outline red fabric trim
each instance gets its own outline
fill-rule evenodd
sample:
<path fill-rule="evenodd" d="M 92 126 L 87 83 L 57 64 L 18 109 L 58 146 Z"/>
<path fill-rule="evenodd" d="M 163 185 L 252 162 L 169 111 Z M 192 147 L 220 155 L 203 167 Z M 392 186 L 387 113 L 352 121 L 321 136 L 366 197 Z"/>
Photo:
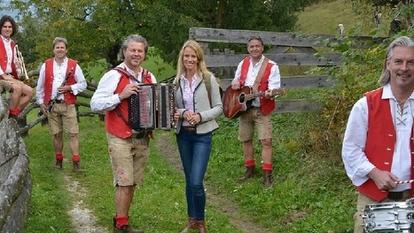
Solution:
<path fill-rule="evenodd" d="M 272 164 L 268 163 L 263 163 L 262 166 L 262 170 L 265 171 L 272 171 Z"/>
<path fill-rule="evenodd" d="M 72 59 L 68 59 L 67 69 L 66 74 L 67 79 L 66 81 L 66 85 L 71 85 L 76 84 L 75 74 L 76 70 L 77 61 Z M 66 104 L 75 104 L 76 102 L 76 96 L 70 91 L 64 93 L 64 100 Z"/>
<path fill-rule="evenodd" d="M 276 105 L 274 99 L 269 99 L 264 97 L 260 97 L 260 108 L 261 112 L 263 115 L 267 115 L 272 113 Z M 271 70 L 273 65 L 269 62 L 267 65 L 264 73 L 258 88 L 259 91 L 262 92 L 266 91 L 268 88 L 268 82 L 270 75 Z"/>
<path fill-rule="evenodd" d="M 247 78 L 247 74 L 249 69 L 250 63 L 250 59 L 249 57 L 245 57 L 243 60 L 242 66 L 241 69 L 241 73 L 239 81 L 240 81 L 240 86 L 243 87 Z"/>
<path fill-rule="evenodd" d="M 56 153 L 55 155 L 55 159 L 59 161 L 62 161 L 63 159 L 63 154 L 61 153 Z"/>
<path fill-rule="evenodd" d="M 72 155 L 72 161 L 77 162 L 81 161 L 80 160 L 80 155 L 74 155 L 76 154 Z"/>
<path fill-rule="evenodd" d="M 245 167 L 255 167 L 255 160 L 245 160 Z"/>
<path fill-rule="evenodd" d="M 128 225 L 129 220 L 128 216 L 117 215 L 115 218 L 116 223 L 116 227 L 120 229 L 121 228 L 126 225 Z"/>
<path fill-rule="evenodd" d="M 5 71 L 7 67 L 7 53 L 2 39 L 0 37 L 0 65 L 3 71 Z M 12 55 L 12 60 L 11 64 L 12 74 L 14 78 L 18 80 L 19 79 L 14 59 L 15 55 L 15 48 L 14 50 L 16 43 L 15 45 L 14 41 L 11 41 Z"/>

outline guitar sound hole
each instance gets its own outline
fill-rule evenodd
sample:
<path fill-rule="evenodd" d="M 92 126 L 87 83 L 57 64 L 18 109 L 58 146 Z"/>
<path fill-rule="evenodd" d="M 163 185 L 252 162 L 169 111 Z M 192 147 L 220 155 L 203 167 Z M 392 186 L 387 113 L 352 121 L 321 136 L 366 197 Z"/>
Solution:
<path fill-rule="evenodd" d="M 241 94 L 240 94 L 239 98 L 239 102 L 242 103 L 245 101 L 245 94 L 243 93 Z"/>

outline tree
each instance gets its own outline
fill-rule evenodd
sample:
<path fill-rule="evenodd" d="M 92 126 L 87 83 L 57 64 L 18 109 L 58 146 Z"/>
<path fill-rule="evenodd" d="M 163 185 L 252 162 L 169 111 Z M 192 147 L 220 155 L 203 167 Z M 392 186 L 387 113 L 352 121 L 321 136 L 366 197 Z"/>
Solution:
<path fill-rule="evenodd" d="M 15 0 L 11 3 L 19 12 L 20 23 L 23 27 L 21 41 L 30 52 L 30 61 L 42 61 L 51 54 L 51 42 L 55 36 L 62 36 L 67 38 L 69 42 L 69 53 L 81 62 L 105 58 L 110 64 L 115 65 L 120 42 L 127 34 L 138 33 L 144 35 L 149 41 L 151 46 L 157 47 L 162 57 L 168 61 L 174 61 L 182 44 L 188 37 L 188 29 L 195 26 L 262 30 L 289 31 L 294 25 L 296 20 L 294 12 L 298 11 L 315 0 L 252 0 L 248 1 L 230 0 L 160 0 L 156 1 L 144 0 L 69 0 L 65 1 L 55 0 Z"/>

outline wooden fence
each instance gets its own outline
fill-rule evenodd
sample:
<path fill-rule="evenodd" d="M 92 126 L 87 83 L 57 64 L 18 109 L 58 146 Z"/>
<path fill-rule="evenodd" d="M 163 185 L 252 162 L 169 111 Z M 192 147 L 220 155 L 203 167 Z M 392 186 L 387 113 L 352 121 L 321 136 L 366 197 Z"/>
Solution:
<path fill-rule="evenodd" d="M 274 61 L 280 66 L 293 66 L 298 67 L 305 66 L 322 67 L 337 66 L 341 64 L 341 53 L 326 52 L 331 45 L 342 42 L 334 36 L 318 35 L 303 35 L 295 33 L 268 32 L 264 31 L 236 30 L 209 28 L 200 28 L 196 27 L 189 30 L 189 38 L 197 41 L 202 44 L 206 55 L 206 61 L 207 65 L 221 80 L 221 84 L 223 89 L 227 88 L 234 76 L 235 70 L 239 62 L 247 55 L 246 46 L 248 39 L 253 36 L 260 36 L 266 46 L 272 47 L 267 53 L 265 50 L 265 56 Z M 287 89 L 291 89 L 309 87 L 330 87 L 334 85 L 334 78 L 327 75 L 296 75 L 292 76 L 281 73 L 281 86 Z M 275 112 L 279 113 L 290 112 L 314 111 L 320 108 L 319 104 L 315 103 L 306 99 L 284 99 L 279 100 Z M 382 41 L 384 38 L 358 37 L 354 37 L 355 46 L 366 46 L 370 43 L 375 42 Z M 236 54 L 233 49 L 226 48 L 217 49 L 213 47 L 223 47 L 223 43 L 230 47 L 237 45 L 244 46 L 245 53 L 241 54 Z"/>
<path fill-rule="evenodd" d="M 0 165 L 0 233 L 16 233 L 23 232 L 23 228 L 32 186 L 29 170 L 29 162 L 28 157 L 23 139 L 18 134 L 19 128 L 16 121 L 7 117 L 7 102 L 2 94 L 4 89 L 7 92 L 10 87 L 6 82 L 0 80 Z"/>

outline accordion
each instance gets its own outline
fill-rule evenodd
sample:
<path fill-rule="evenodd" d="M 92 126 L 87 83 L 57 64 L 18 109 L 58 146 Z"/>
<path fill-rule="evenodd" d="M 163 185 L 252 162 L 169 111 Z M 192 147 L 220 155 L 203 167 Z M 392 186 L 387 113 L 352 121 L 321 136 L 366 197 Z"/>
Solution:
<path fill-rule="evenodd" d="M 136 131 L 151 130 L 158 128 L 168 130 L 175 127 L 174 116 L 175 90 L 175 86 L 172 84 L 160 83 L 162 84 L 146 84 L 140 85 L 140 92 L 137 94 L 131 95 L 128 102 L 128 122 L 131 128 Z"/>

